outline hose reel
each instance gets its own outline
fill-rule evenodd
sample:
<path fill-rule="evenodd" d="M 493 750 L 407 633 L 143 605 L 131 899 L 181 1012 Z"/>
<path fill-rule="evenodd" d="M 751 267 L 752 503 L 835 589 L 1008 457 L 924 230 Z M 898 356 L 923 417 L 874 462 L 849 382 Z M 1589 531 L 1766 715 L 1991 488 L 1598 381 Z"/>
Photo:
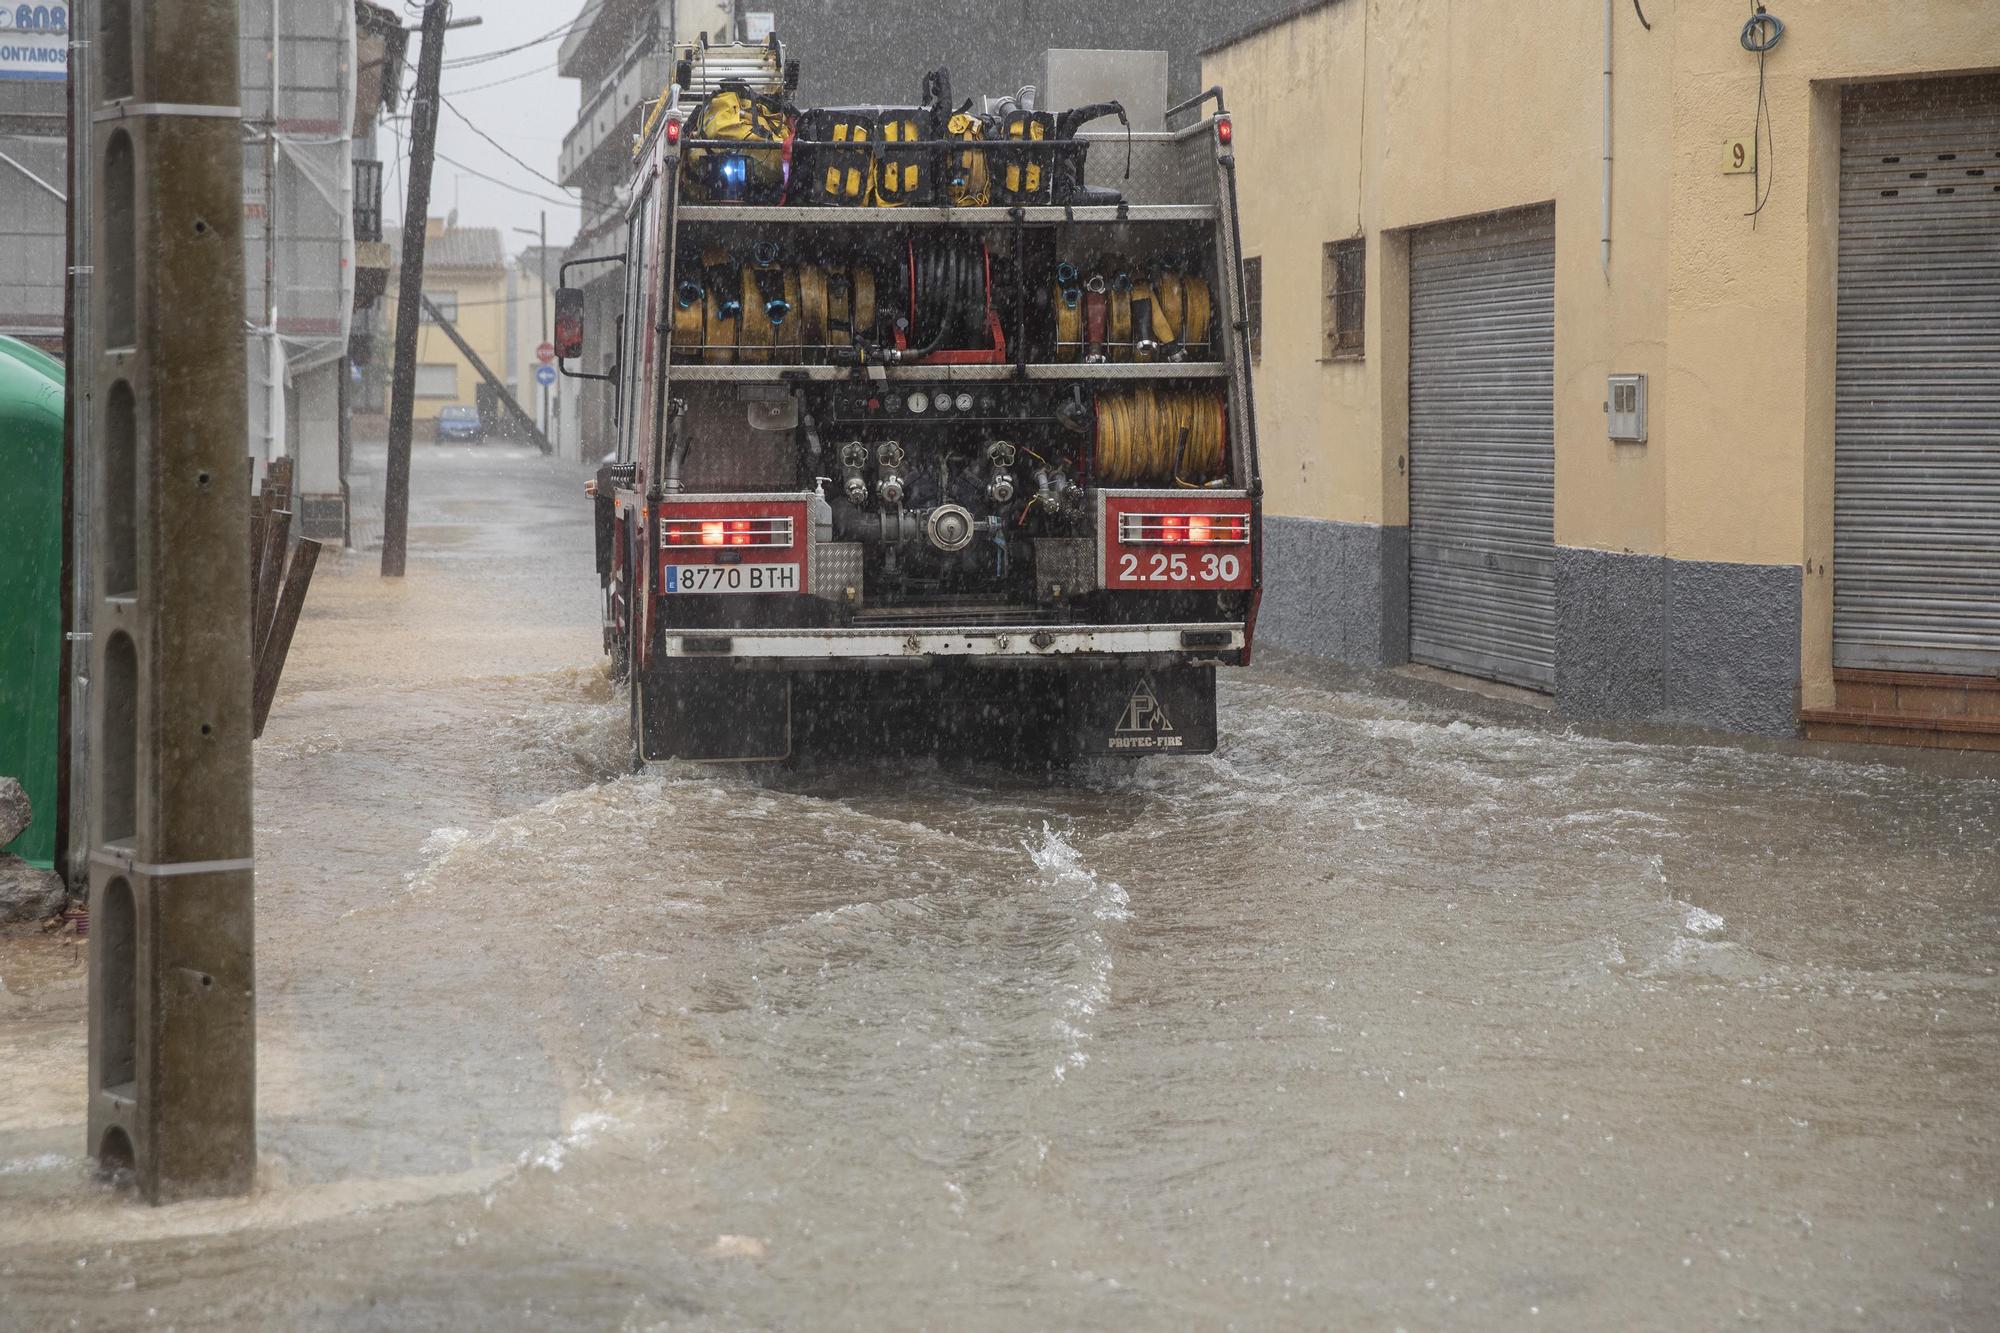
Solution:
<path fill-rule="evenodd" d="M 1224 396 L 1217 390 L 1149 387 L 1103 393 L 1096 401 L 1095 477 L 1110 484 L 1200 487 L 1224 476 L 1227 417 Z"/>
<path fill-rule="evenodd" d="M 775 246 L 758 243 L 747 262 L 716 246 L 703 251 L 698 262 L 687 256 L 679 263 L 672 313 L 671 343 L 676 359 L 719 364 L 789 364 L 816 361 L 853 346 L 857 337 L 874 337 L 878 312 L 874 272 L 865 266 L 831 268 L 817 264 L 783 264 Z"/>
<path fill-rule="evenodd" d="M 1054 330 L 1053 359 L 1061 362 L 1118 363 L 1213 359 L 1213 298 L 1207 279 L 1164 264 L 1138 276 L 1120 261 L 1107 259 L 1088 277 L 1067 260 L 1057 265 L 1051 296 Z"/>

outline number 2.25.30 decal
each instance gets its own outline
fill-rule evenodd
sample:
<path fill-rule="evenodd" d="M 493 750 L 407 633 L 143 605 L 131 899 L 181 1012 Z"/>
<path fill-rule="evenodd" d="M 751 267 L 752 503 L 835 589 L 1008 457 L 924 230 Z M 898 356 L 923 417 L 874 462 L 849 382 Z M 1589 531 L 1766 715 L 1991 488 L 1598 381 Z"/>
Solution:
<path fill-rule="evenodd" d="M 1242 556 L 1234 552 L 1127 552 L 1118 553 L 1114 578 L 1118 584 L 1204 585 L 1227 586 L 1237 583 L 1242 576 Z"/>

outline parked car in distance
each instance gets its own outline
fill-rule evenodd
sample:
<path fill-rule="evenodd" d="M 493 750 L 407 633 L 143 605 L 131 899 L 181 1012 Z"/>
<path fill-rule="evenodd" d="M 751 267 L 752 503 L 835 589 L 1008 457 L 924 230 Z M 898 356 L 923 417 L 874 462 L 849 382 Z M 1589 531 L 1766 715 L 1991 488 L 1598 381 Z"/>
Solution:
<path fill-rule="evenodd" d="M 456 441 L 477 443 L 483 439 L 484 433 L 479 413 L 475 407 L 461 404 L 442 407 L 436 419 L 436 442 L 441 443 Z"/>

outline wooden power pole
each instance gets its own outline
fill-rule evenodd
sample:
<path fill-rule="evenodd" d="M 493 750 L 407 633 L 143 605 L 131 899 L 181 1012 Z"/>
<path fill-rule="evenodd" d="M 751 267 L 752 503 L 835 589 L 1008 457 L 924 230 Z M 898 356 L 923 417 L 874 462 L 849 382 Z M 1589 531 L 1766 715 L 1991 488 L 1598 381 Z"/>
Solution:
<path fill-rule="evenodd" d="M 89 103 L 72 132 L 72 152 L 86 154 L 98 186 L 91 203 L 92 308 L 87 356 L 94 391 L 87 438 L 93 465 L 89 823 L 91 904 L 88 1152 L 108 1168 L 129 1168 L 149 1202 L 248 1192 L 256 1160 L 255 1113 L 251 693 L 242 146 L 237 0 L 155 0 L 99 6 Z"/>
<path fill-rule="evenodd" d="M 385 577 L 402 577 L 406 570 L 409 492 L 416 369 L 429 204 L 435 153 L 444 34 L 449 16 L 449 0 L 427 0 L 422 25 L 422 44 L 412 114 L 412 132 L 404 226 L 401 238 L 401 266 L 385 486 L 381 574 Z"/>

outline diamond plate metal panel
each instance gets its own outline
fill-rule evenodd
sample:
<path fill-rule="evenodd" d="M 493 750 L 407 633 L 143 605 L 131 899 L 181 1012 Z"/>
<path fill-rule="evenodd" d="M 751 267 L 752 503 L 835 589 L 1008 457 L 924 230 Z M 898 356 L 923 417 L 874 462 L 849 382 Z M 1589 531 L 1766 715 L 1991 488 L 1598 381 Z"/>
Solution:
<path fill-rule="evenodd" d="M 858 601 L 864 591 L 865 549 L 861 543 L 824 543 L 814 546 L 813 565 L 814 594 L 827 600 L 845 601 L 847 588 L 854 587 Z"/>

